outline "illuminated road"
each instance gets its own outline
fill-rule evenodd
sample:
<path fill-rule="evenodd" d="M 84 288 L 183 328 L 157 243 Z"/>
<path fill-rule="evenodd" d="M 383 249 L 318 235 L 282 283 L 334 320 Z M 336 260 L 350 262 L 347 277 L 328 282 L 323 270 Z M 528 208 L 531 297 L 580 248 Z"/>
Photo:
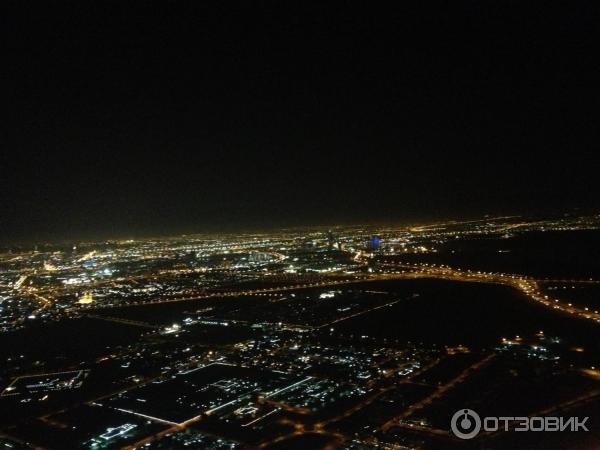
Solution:
<path fill-rule="evenodd" d="M 349 278 L 328 280 L 302 284 L 257 289 L 237 290 L 221 292 L 213 292 L 202 295 L 192 295 L 188 297 L 162 298 L 145 302 L 120 305 L 118 307 L 130 307 L 178 302 L 242 296 L 268 295 L 274 293 L 322 287 L 338 286 L 356 283 L 379 281 L 428 278 L 448 280 L 453 281 L 498 284 L 507 286 L 518 290 L 528 298 L 544 306 L 569 315 L 600 323 L 600 312 L 586 307 L 579 307 L 556 298 L 552 298 L 542 292 L 538 282 L 533 278 L 512 274 L 455 269 L 444 265 L 439 266 L 427 264 L 381 263 L 378 272 L 366 273 Z M 81 309 L 85 311 L 96 309 L 114 307 L 110 305 L 105 305 L 95 304 Z M 576 282 L 576 280 L 566 281 L 564 282 Z M 72 311 L 80 311 L 78 308 Z"/>
<path fill-rule="evenodd" d="M 490 362 L 495 356 L 495 354 L 491 354 L 481 360 L 476 362 L 463 370 L 459 375 L 447 383 L 437 387 L 435 391 L 425 398 L 416 403 L 413 404 L 406 409 L 399 415 L 391 419 L 381 427 L 382 431 L 386 431 L 390 428 L 400 423 L 405 419 L 409 417 L 415 412 L 428 406 L 436 400 L 440 398 L 447 392 L 466 380 L 467 377 L 474 371 L 478 370 Z"/>
<path fill-rule="evenodd" d="M 407 376 L 395 384 L 380 388 L 373 393 L 362 399 L 355 405 L 345 410 L 337 415 L 318 422 L 312 425 L 301 422 L 290 421 L 289 423 L 294 427 L 295 431 L 287 435 L 279 436 L 271 440 L 264 441 L 257 446 L 259 450 L 303 434 L 312 433 L 322 434 L 334 437 L 341 441 L 346 437 L 338 433 L 329 431 L 324 428 L 329 425 L 348 417 L 356 412 L 369 405 L 386 393 L 397 388 L 398 385 L 410 383 L 413 378 L 430 369 L 439 363 L 440 359 L 437 359 Z"/>
<path fill-rule="evenodd" d="M 552 298 L 542 292 L 537 281 L 531 278 L 518 275 L 493 272 L 487 272 L 456 269 L 447 266 L 399 264 L 387 264 L 383 266 L 396 269 L 391 275 L 403 278 L 435 278 L 456 281 L 499 284 L 511 287 L 521 292 L 530 299 L 551 309 L 581 318 L 594 321 L 600 324 L 600 314 L 598 310 L 591 310 L 586 307 L 578 307 L 557 298 Z"/>

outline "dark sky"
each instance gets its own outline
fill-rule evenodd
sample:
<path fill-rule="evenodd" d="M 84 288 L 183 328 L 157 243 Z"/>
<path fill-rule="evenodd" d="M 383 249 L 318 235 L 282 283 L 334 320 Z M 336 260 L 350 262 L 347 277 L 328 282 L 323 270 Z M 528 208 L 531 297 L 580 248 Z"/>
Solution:
<path fill-rule="evenodd" d="M 79 2 L 66 3 L 10 2 L 2 15 L 2 88 L 6 115 L 2 122 L 0 241 L 113 236 L 344 222 L 400 222 L 439 217 L 463 217 L 491 213 L 598 207 L 595 191 L 598 165 L 592 160 L 599 144 L 600 6 L 598 2 L 487 1 L 397 2 L 396 9 L 372 8 L 373 2 L 206 2 Z"/>

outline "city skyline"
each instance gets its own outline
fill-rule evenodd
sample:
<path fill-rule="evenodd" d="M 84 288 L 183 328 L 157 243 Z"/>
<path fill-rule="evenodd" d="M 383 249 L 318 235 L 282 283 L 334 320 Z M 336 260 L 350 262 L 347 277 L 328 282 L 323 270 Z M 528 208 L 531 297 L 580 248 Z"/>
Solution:
<path fill-rule="evenodd" d="M 480 220 L 435 222 L 405 227 L 353 226 L 283 230 L 259 233 L 225 233 L 43 245 L 0 252 L 0 443 L 21 450 L 33 448 L 65 449 L 250 450 L 263 449 L 384 450 L 400 447 L 415 450 L 535 448 L 543 449 L 594 448 L 599 438 L 596 422 L 600 392 L 600 349 L 596 335 L 600 321 L 598 249 L 600 216 L 561 215 L 554 217 L 488 217 Z M 566 434 L 512 432 L 519 421 L 562 416 Z M 506 420 L 506 426 L 483 434 L 468 419 L 492 416 Z"/>

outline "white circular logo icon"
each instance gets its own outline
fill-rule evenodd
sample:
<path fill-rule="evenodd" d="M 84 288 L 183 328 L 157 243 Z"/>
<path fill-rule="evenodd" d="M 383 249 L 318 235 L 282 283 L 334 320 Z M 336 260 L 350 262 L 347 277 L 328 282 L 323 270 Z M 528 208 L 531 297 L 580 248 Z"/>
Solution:
<path fill-rule="evenodd" d="M 451 420 L 451 428 L 454 435 L 461 439 L 470 439 L 476 436 L 479 432 L 481 428 L 481 420 L 479 415 L 474 411 L 470 409 L 461 409 L 454 414 Z"/>

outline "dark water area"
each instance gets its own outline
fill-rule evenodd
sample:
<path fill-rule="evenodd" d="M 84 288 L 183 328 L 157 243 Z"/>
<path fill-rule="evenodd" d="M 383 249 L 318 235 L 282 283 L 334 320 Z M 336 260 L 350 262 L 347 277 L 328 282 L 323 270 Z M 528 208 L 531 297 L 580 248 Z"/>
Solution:
<path fill-rule="evenodd" d="M 336 324 L 335 331 L 344 335 L 365 336 L 383 339 L 440 345 L 466 345 L 473 348 L 483 348 L 498 345 L 502 337 L 513 338 L 518 335 L 525 338 L 532 337 L 541 330 L 546 336 L 558 336 L 569 345 L 581 345 L 593 351 L 600 351 L 600 326 L 594 322 L 571 317 L 537 304 L 514 289 L 502 285 L 461 282 L 429 279 L 369 283 L 372 289 L 377 289 L 393 291 L 407 299 L 392 306 L 377 310 Z"/>
<path fill-rule="evenodd" d="M 444 244 L 436 245 L 437 253 L 403 255 L 398 258 L 408 262 L 427 262 L 485 271 L 493 271 L 522 274 L 542 278 L 573 278 L 577 279 L 600 278 L 600 231 L 592 230 L 583 231 L 557 231 L 520 233 L 508 238 L 498 236 L 450 240 Z"/>

